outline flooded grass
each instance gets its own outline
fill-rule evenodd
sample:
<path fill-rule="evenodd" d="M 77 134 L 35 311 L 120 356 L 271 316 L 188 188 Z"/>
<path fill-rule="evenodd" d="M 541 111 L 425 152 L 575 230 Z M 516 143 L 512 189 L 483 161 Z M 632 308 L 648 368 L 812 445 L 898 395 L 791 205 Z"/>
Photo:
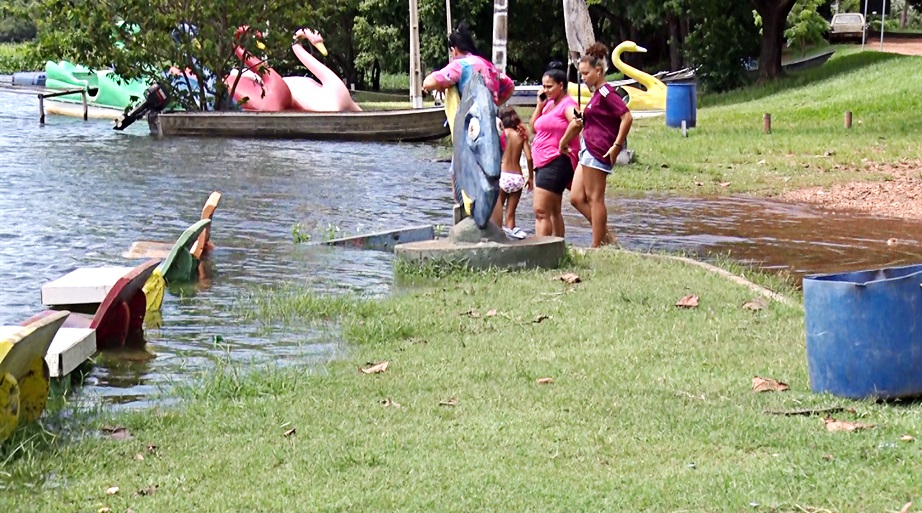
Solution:
<path fill-rule="evenodd" d="M 228 366 L 207 375 L 182 391 L 178 407 L 119 413 L 87 423 L 90 432 L 104 422 L 124 426 L 133 436 L 126 441 L 96 436 L 34 449 L 29 458 L 13 459 L 2 470 L 16 476 L 25 468 L 67 484 L 38 490 L 20 484 L 0 495 L 0 510 L 15 510 L 26 503 L 33 510 L 113 511 L 236 510 L 256 511 L 309 510 L 378 510 L 747 511 L 896 511 L 918 488 L 910 470 L 922 463 L 918 443 L 899 440 L 922 431 L 921 404 L 879 404 L 814 395 L 808 389 L 802 312 L 774 302 L 759 312 L 741 308 L 753 293 L 709 272 L 674 262 L 624 252 L 594 251 L 572 268 L 555 271 L 447 274 L 431 283 L 380 301 L 318 297 L 284 299 L 260 314 L 269 319 L 310 319 L 336 315 L 351 346 L 348 356 L 317 371 L 298 366 Z M 826 432 L 821 416 L 775 416 L 764 412 L 833 405 L 856 408 L 835 418 L 877 425 L 871 430 L 849 433 Z M 753 393 L 752 376 L 771 377 L 790 384 L 790 392 Z M 696 309 L 680 309 L 674 304 L 689 293 L 701 297 Z M 388 360 L 387 372 L 366 375 L 358 369 Z M 578 273 L 582 281 L 571 286 L 556 278 L 564 270 Z"/>
<path fill-rule="evenodd" d="M 840 48 L 823 67 L 795 74 L 785 79 L 721 95 L 701 96 L 697 118 L 697 127 L 690 130 L 688 138 L 683 138 L 679 130 L 666 127 L 663 118 L 637 119 L 628 145 L 637 151 L 637 164 L 617 169 L 608 182 L 611 190 L 626 194 L 652 190 L 699 194 L 722 194 L 748 192 L 768 195 L 810 186 L 857 180 L 881 180 L 884 175 L 867 171 L 873 164 L 922 159 L 922 147 L 917 142 L 922 120 L 917 114 L 922 107 L 917 88 L 922 78 L 922 57 L 916 57 Z M 764 113 L 771 113 L 771 135 L 762 134 Z M 845 111 L 853 112 L 852 129 L 843 128 Z"/>

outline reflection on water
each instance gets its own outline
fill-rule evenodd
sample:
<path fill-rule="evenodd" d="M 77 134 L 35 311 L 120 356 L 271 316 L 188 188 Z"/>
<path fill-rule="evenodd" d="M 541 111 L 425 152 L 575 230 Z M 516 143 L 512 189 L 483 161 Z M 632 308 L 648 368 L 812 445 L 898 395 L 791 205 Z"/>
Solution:
<path fill-rule="evenodd" d="M 334 358 L 343 351 L 334 334 L 303 328 L 263 325 L 240 316 L 251 288 L 289 283 L 322 291 L 383 295 L 392 284 L 392 255 L 379 252 L 292 244 L 292 227 L 297 224 L 320 239 L 325 231 L 339 226 L 339 235 L 427 223 L 448 224 L 452 217 L 446 164 L 432 161 L 438 155 L 434 145 L 219 139 L 153 139 L 142 122 L 119 134 L 108 123 L 51 117 L 43 128 L 38 125 L 36 98 L 0 91 L 0 219 L 0 322 L 13 325 L 40 310 L 40 285 L 81 266 L 129 263 L 120 256 L 135 240 L 173 240 L 196 219 L 212 189 L 224 194 L 214 218 L 213 239 L 216 245 L 207 281 L 170 291 L 165 297 L 160 326 L 146 331 L 146 353 L 99 356 L 81 393 L 113 403 L 143 404 L 144 397 L 213 365 L 215 359 L 228 359 L 245 365 L 268 361 L 299 365 Z M 622 245 L 643 251 L 684 251 L 704 255 L 719 253 L 772 269 L 788 269 L 797 274 L 919 262 L 922 223 L 820 213 L 805 208 L 746 198 L 681 198 L 653 195 L 611 200 L 610 219 Z M 568 205 L 565 209 L 569 242 L 583 246 L 590 241 L 589 225 Z M 532 234 L 531 196 L 526 194 L 519 208 L 519 224 Z M 889 238 L 900 239 L 899 245 L 886 246 Z"/>

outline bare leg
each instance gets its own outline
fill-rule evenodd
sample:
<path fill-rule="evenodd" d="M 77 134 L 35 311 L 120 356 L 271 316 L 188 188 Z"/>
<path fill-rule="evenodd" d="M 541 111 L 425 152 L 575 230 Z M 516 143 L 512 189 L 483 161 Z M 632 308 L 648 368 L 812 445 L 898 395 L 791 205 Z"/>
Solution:
<path fill-rule="evenodd" d="M 591 213 L 590 221 L 592 225 L 592 247 L 599 247 L 601 244 L 613 242 L 613 236 L 608 232 L 607 219 L 607 209 L 605 203 L 605 193 L 607 174 L 599 169 L 588 167 L 583 167 L 583 181 L 589 204 Z"/>
<path fill-rule="evenodd" d="M 505 217 L 506 226 L 511 229 L 516 227 L 516 223 L 515 219 L 517 206 L 521 196 L 521 190 L 514 193 L 507 194 L 507 201 Z"/>
<path fill-rule="evenodd" d="M 559 237 L 565 237 L 565 226 L 562 214 L 562 195 L 556 195 L 556 202 L 554 206 L 555 209 L 552 215 L 553 235 Z"/>
<path fill-rule="evenodd" d="M 498 199 L 491 217 L 491 221 L 499 227 L 503 227 L 503 208 L 507 195 L 504 191 L 500 190 Z"/>
<path fill-rule="evenodd" d="M 560 216 L 561 196 L 545 189 L 536 187 L 534 190 L 534 210 L 536 221 L 536 235 L 543 236 L 555 235 L 554 215 Z"/>
<path fill-rule="evenodd" d="M 584 176 L 585 172 L 582 165 L 577 165 L 570 193 L 570 199 L 571 205 L 575 208 L 591 223 L 592 218 L 589 199 L 586 192 Z"/>

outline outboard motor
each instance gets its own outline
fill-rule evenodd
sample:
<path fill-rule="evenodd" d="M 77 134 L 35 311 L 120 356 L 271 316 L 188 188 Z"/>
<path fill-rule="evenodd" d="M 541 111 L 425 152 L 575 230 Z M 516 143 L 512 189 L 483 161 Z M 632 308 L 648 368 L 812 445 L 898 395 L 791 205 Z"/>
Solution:
<path fill-rule="evenodd" d="M 120 120 L 116 124 L 114 129 L 119 131 L 123 130 L 145 115 L 149 112 L 160 112 L 168 105 L 169 98 L 165 91 L 161 88 L 159 84 L 154 84 L 147 90 L 144 101 L 129 112 Z"/>

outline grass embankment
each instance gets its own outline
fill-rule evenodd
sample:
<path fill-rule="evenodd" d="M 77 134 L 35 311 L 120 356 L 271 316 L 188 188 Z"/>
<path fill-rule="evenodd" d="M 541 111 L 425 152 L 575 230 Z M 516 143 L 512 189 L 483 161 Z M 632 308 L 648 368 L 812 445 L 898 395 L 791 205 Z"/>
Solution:
<path fill-rule="evenodd" d="M 885 179 L 884 174 L 867 172 L 869 165 L 892 163 L 902 160 L 922 161 L 922 147 L 917 140 L 922 127 L 922 97 L 918 93 L 918 85 L 922 80 L 922 58 L 839 47 L 836 54 L 822 67 L 795 74 L 785 79 L 720 95 L 701 95 L 696 126 L 685 139 L 677 129 L 666 127 L 662 117 L 636 121 L 628 145 L 637 151 L 637 164 L 617 170 L 608 183 L 612 189 L 626 193 L 651 190 L 709 194 L 740 192 L 770 194 L 803 187 L 856 180 Z M 764 113 L 771 113 L 772 134 L 761 133 Z M 853 127 L 844 129 L 844 111 L 853 111 Z M 729 188 L 718 184 L 730 182 Z"/>
<path fill-rule="evenodd" d="M 225 369 L 181 390 L 183 400 L 175 406 L 117 415 L 87 424 L 71 419 L 76 435 L 45 435 L 26 453 L 9 444 L 0 451 L 4 491 L 0 496 L 1 511 L 94 511 L 105 506 L 114 511 L 347 511 L 358 510 L 449 511 L 808 511 L 820 507 L 835 511 L 896 511 L 919 490 L 914 470 L 922 464 L 919 442 L 900 442 L 901 435 L 922 433 L 922 406 L 842 401 L 809 393 L 805 360 L 802 312 L 776 303 L 758 312 L 740 307 L 753 294 L 701 269 L 620 252 L 594 253 L 570 267 L 583 281 L 573 286 L 552 278 L 560 272 L 453 275 L 376 302 L 310 296 L 262 297 L 253 314 L 262 320 L 327 323 L 337 317 L 350 347 L 345 359 L 316 370 L 305 367 Z M 763 410 L 801 408 L 830 404 L 853 405 L 858 413 L 838 412 L 836 418 L 876 424 L 874 429 L 853 433 L 827 432 L 820 417 L 768 415 Z M 750 390 L 753 375 L 772 377 L 790 383 L 792 391 L 760 394 Z M 103 423 L 127 427 L 133 439 L 117 440 L 96 434 Z M 686 294 L 699 294 L 700 307 L 688 310 L 673 305 Z M 388 360 L 386 373 L 365 375 L 357 368 Z"/>

